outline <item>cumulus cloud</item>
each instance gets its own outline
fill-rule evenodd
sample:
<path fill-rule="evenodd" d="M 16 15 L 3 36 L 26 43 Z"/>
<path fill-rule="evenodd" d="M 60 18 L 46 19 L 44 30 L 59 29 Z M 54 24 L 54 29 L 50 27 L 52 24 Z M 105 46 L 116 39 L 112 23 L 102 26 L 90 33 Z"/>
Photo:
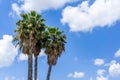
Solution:
<path fill-rule="evenodd" d="M 21 12 L 21 10 L 17 3 L 13 3 L 11 6 L 12 8 L 12 12 L 9 13 L 10 16 L 14 16 L 15 14 L 19 16 Z"/>
<path fill-rule="evenodd" d="M 67 3 L 76 1 L 78 0 L 35 0 L 37 1 L 31 0 L 19 0 L 19 2 L 18 3 L 14 3 L 12 4 L 12 8 L 13 12 L 15 12 L 18 16 L 20 12 L 21 14 L 22 11 L 26 12 L 27 10 L 27 12 L 31 10 L 37 10 L 35 11 L 39 12 L 43 10 L 52 9 L 56 9 L 60 8 L 66 4 Z M 21 4 L 19 4 L 20 1 Z"/>
<path fill-rule="evenodd" d="M 95 58 L 94 65 L 95 65 L 99 66 L 104 64 L 105 63 L 103 59 L 98 59 L 100 58 L 96 59 Z"/>
<path fill-rule="evenodd" d="M 116 50 L 115 57 L 120 57 L 120 48 L 117 52 Z"/>
<path fill-rule="evenodd" d="M 96 80 L 108 80 L 108 78 L 103 76 L 98 76 L 97 75 Z"/>
<path fill-rule="evenodd" d="M 29 59 L 28 58 L 28 56 L 22 53 L 19 55 L 19 60 L 22 61 Z"/>
<path fill-rule="evenodd" d="M 108 77 L 105 77 L 103 76 L 106 71 L 105 69 L 101 69 L 97 70 L 97 75 L 96 80 L 108 80 Z"/>
<path fill-rule="evenodd" d="M 12 45 L 12 41 L 13 37 L 9 35 L 3 35 L 3 39 L 0 40 L 0 67 L 3 67 L 10 66 L 13 62 L 18 53 L 18 48 L 15 48 L 13 44 Z"/>
<path fill-rule="evenodd" d="M 23 78 L 17 78 L 14 76 L 9 77 L 11 76 L 9 76 L 7 76 L 3 79 L 6 80 L 25 80 L 23 76 Z"/>
<path fill-rule="evenodd" d="M 108 80 L 112 77 L 114 79 L 120 76 L 120 63 L 119 63 L 115 60 L 111 60 L 110 62 L 104 65 L 102 65 L 103 69 L 98 69 L 97 71 L 97 75 L 95 80 Z M 105 67 L 106 67 L 106 68 L 105 69 Z M 93 79 L 93 78 L 92 77 L 92 79 Z"/>
<path fill-rule="evenodd" d="M 28 60 L 28 56 L 22 53 L 20 54 L 18 59 L 21 61 L 23 61 Z M 45 54 L 44 50 L 41 50 L 39 57 L 44 56 L 45 56 Z"/>
<path fill-rule="evenodd" d="M 61 22 L 64 24 L 68 24 L 70 28 L 70 30 L 76 32 L 74 31 L 88 32 L 92 31 L 94 28 L 99 27 L 103 27 L 110 26 L 116 22 L 118 20 L 120 20 L 120 0 L 95 0 L 95 2 L 91 5 L 89 5 L 89 0 L 87 1 L 83 1 L 82 3 L 75 7 L 69 6 L 66 7 L 62 12 L 62 17 Z"/>
<path fill-rule="evenodd" d="M 45 56 L 46 55 L 44 50 L 41 50 L 40 55 L 38 56 L 42 57 L 40 56 Z"/>
<path fill-rule="evenodd" d="M 116 60 L 112 60 L 111 62 L 105 64 L 104 66 L 109 66 L 113 64 L 114 63 L 116 63 Z"/>
<path fill-rule="evenodd" d="M 101 76 L 107 71 L 103 69 L 99 69 L 98 71 L 97 69 L 97 75 Z"/>
<path fill-rule="evenodd" d="M 115 77 L 120 76 L 120 63 L 114 62 L 110 65 L 109 70 L 109 72 L 110 76 Z"/>
<path fill-rule="evenodd" d="M 84 72 L 75 72 L 73 73 L 69 73 L 68 76 L 70 78 L 83 78 L 85 76 Z"/>

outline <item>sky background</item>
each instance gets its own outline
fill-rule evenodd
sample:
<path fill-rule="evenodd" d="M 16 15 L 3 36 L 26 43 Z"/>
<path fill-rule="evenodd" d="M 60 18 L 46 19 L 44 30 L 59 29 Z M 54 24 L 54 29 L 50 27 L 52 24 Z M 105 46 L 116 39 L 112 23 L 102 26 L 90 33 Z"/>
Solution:
<path fill-rule="evenodd" d="M 14 47 L 12 40 L 15 34 L 14 31 L 16 28 L 16 23 L 20 18 L 19 14 L 26 12 L 28 12 L 31 10 L 35 10 L 39 13 L 43 15 L 42 16 L 46 21 L 46 25 L 60 28 L 60 30 L 64 30 L 67 37 L 66 50 L 58 60 L 57 65 L 53 67 L 51 75 L 51 80 L 119 80 L 120 78 L 120 0 L 0 0 L 0 80 L 27 80 L 27 72 L 28 68 L 27 63 L 27 56 L 20 53 L 19 49 Z M 42 49 L 40 57 L 39 55 L 38 72 L 38 80 L 45 80 L 46 78 L 48 68 L 46 55 L 44 53 L 44 49 L 43 51 Z"/>

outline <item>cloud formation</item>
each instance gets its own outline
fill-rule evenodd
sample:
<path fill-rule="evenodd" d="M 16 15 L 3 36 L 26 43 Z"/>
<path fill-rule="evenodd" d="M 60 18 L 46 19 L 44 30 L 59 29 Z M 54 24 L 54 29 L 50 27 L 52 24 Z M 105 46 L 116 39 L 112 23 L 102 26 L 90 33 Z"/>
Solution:
<path fill-rule="evenodd" d="M 37 11 L 38 12 L 45 10 L 52 9 L 57 9 L 62 7 L 67 3 L 76 1 L 78 0 L 35 0 L 37 1 L 31 0 L 19 0 L 19 2 L 18 3 L 14 3 L 12 4 L 12 8 L 13 12 L 17 14 L 18 16 L 22 11 L 27 12 L 33 10 Z M 21 4 L 19 4 L 20 1 Z"/>
<path fill-rule="evenodd" d="M 22 53 L 20 54 L 18 59 L 21 61 L 23 61 L 28 60 L 28 56 Z"/>
<path fill-rule="evenodd" d="M 68 24 L 68 27 L 69 25 L 71 31 L 77 32 L 78 31 L 85 32 L 89 32 L 93 30 L 94 28 L 99 27 L 105 27 L 113 25 L 116 21 L 120 20 L 120 0 L 95 0 L 95 2 L 91 5 L 89 5 L 89 0 L 85 1 L 82 2 L 82 3 L 75 7 L 69 6 L 66 7 L 62 12 L 62 17 L 61 22 L 64 24 Z"/>
<path fill-rule="evenodd" d="M 68 76 L 70 78 L 83 78 L 85 76 L 84 72 L 75 72 L 73 73 L 69 73 Z"/>
<path fill-rule="evenodd" d="M 99 69 L 98 71 L 97 69 L 97 75 L 101 76 L 107 71 L 103 69 Z"/>
<path fill-rule="evenodd" d="M 97 71 L 97 75 L 96 80 L 108 80 L 108 77 L 104 77 L 103 75 L 105 74 L 106 70 L 104 69 L 100 69 L 98 70 Z"/>
<path fill-rule="evenodd" d="M 120 50 L 119 48 L 117 52 L 116 50 L 115 57 L 120 57 Z"/>
<path fill-rule="evenodd" d="M 96 59 L 95 58 L 94 65 L 95 65 L 99 66 L 104 64 L 105 63 L 103 59 L 98 59 L 100 58 Z"/>
<path fill-rule="evenodd" d="M 115 77 L 116 77 L 120 76 L 120 63 L 115 62 L 111 64 L 109 68 L 109 72 L 110 76 Z"/>
<path fill-rule="evenodd" d="M 18 53 L 18 48 L 15 48 L 13 44 L 12 45 L 12 41 L 13 37 L 9 35 L 3 35 L 3 39 L 0 40 L 0 67 L 3 67 L 10 66 L 13 62 Z"/>
<path fill-rule="evenodd" d="M 8 76 L 5 76 L 4 80 L 25 80 L 24 77 L 20 78 L 16 78 L 15 76 L 10 76 L 12 77 Z"/>
<path fill-rule="evenodd" d="M 97 76 L 96 80 L 108 80 L 108 78 L 103 76 Z"/>
<path fill-rule="evenodd" d="M 28 60 L 28 56 L 22 53 L 19 55 L 19 56 L 18 60 L 23 61 Z M 45 56 L 45 54 L 44 50 L 41 50 L 39 57 L 44 56 Z"/>

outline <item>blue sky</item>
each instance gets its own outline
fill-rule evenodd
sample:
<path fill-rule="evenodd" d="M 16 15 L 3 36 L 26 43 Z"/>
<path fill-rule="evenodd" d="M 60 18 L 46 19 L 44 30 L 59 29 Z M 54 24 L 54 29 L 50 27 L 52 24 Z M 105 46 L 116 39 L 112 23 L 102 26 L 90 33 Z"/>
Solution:
<path fill-rule="evenodd" d="M 67 35 L 67 39 L 66 50 L 58 60 L 57 65 L 53 67 L 51 75 L 51 80 L 116 80 L 120 79 L 120 4 L 120 0 L 0 0 L 0 16 L 1 14 L 0 23 L 0 76 L 0 80 L 27 80 L 27 56 L 24 55 L 19 52 L 18 47 L 16 49 L 14 46 L 12 42 L 11 42 L 14 36 L 15 35 L 14 30 L 16 27 L 16 23 L 20 18 L 19 14 L 24 12 L 28 12 L 31 10 L 35 10 L 39 13 L 42 14 L 43 17 L 46 21 L 46 25 L 51 26 L 59 27 L 62 30 L 64 30 L 66 35 Z M 40 57 L 39 55 L 38 74 L 38 80 L 45 80 L 48 68 L 46 56 L 43 50 L 42 51 Z"/>

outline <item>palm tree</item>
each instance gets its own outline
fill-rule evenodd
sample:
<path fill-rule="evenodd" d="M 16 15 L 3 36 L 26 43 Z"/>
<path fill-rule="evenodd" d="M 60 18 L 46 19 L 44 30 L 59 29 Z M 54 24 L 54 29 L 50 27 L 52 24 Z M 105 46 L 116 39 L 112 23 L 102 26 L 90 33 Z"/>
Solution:
<path fill-rule="evenodd" d="M 63 35 L 64 32 L 63 31 L 59 31 L 59 29 L 57 28 L 48 28 L 48 31 L 46 33 L 47 39 L 45 43 L 46 49 L 45 48 L 45 52 L 47 55 L 47 59 L 48 61 L 47 62 L 49 66 L 46 80 L 50 80 L 50 76 L 53 64 L 54 65 L 56 65 L 58 57 L 60 57 L 62 53 L 62 51 L 66 51 L 65 50 L 66 37 L 64 33 Z"/>
<path fill-rule="evenodd" d="M 15 41 L 19 42 L 16 44 L 20 46 L 20 50 L 23 51 L 21 52 L 28 55 L 28 80 L 32 80 L 32 60 L 31 47 L 30 49 L 31 43 L 31 39 L 29 39 L 30 37 L 30 33 L 27 26 L 25 25 L 28 24 L 24 22 L 26 21 L 20 20 L 16 23 L 18 27 L 17 28 L 15 31 L 17 32 L 17 34 L 14 38 L 14 42 Z M 21 15 L 22 17 L 23 15 L 23 14 Z M 24 14 L 24 15 L 25 15 L 26 14 Z M 24 19 L 25 19 L 25 18 L 24 17 Z"/>
<path fill-rule="evenodd" d="M 34 60 L 35 58 L 34 63 L 35 61 L 34 68 L 34 80 L 37 80 L 37 66 L 38 56 L 41 51 L 42 47 L 43 49 L 42 42 L 45 36 L 45 31 L 46 27 L 44 23 L 45 20 L 42 18 L 42 16 L 34 12 L 33 11 L 33 15 L 32 15 L 34 18 L 35 24 L 34 22 L 35 30 L 36 33 L 35 34 L 37 42 L 36 43 L 33 49 L 34 57 L 35 57 Z"/>
<path fill-rule="evenodd" d="M 38 14 L 34 11 L 29 12 L 31 13 L 25 14 L 21 14 L 22 20 L 20 20 L 16 23 L 18 27 L 17 28 L 15 31 L 17 32 L 17 34 L 14 38 L 14 42 L 15 41 L 19 42 L 17 43 L 20 47 L 20 49 L 22 52 L 23 53 L 28 55 L 28 80 L 32 80 L 32 55 L 34 52 L 35 60 L 35 64 L 36 62 L 35 66 L 35 70 L 34 73 L 35 71 L 34 77 L 35 79 L 33 80 L 37 80 L 37 57 L 39 54 L 42 47 L 41 44 L 41 40 L 45 37 L 41 34 L 43 34 L 46 27 L 45 28 L 44 22 L 45 20 L 40 17 L 42 16 Z"/>

